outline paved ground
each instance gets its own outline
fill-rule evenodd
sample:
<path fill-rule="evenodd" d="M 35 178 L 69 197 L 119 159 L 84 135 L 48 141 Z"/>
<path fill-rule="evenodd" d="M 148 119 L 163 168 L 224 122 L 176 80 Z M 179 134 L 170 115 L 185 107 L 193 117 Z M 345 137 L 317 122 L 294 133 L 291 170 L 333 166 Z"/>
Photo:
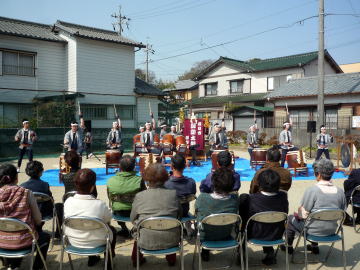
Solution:
<path fill-rule="evenodd" d="M 349 227 L 344 227 L 347 264 L 347 269 L 360 269 L 360 234 L 356 234 L 353 228 Z M 133 269 L 130 259 L 133 241 L 125 239 L 121 237 L 117 237 L 117 241 L 115 263 L 115 269 Z M 285 269 L 285 254 L 279 250 L 277 258 L 278 263 L 270 268 L 259 265 L 263 256 L 262 249 L 255 247 L 251 247 L 250 254 L 250 269 Z M 314 184 L 314 181 L 294 181 L 292 186 L 288 194 L 290 206 L 289 213 L 293 213 L 297 208 L 303 193 L 306 188 Z M 341 244 L 337 243 L 334 250 L 327 263 L 311 263 L 308 269 L 342 269 L 341 252 Z M 212 268 L 225 265 L 231 261 L 232 251 L 214 252 L 211 256 L 210 262 L 202 264 L 204 268 Z M 169 268 L 164 258 L 160 257 L 147 257 L 147 263 L 140 267 L 143 269 L 155 269 L 160 270 Z M 53 250 L 48 253 L 47 261 L 49 269 L 55 269 L 59 267 L 60 249 L 59 242 L 56 242 Z M 185 269 L 191 269 L 194 247 L 194 243 L 185 241 Z M 45 170 L 58 168 L 58 158 L 40 158 L 39 161 L 43 162 Z M 74 265 L 76 269 L 87 269 L 87 257 L 73 257 Z M 320 245 L 320 255 L 310 255 L 309 260 L 323 260 L 328 248 L 326 245 Z M 56 202 L 60 202 L 64 191 L 64 187 L 51 187 Z M 87 167 L 91 168 L 104 166 L 94 159 L 83 161 L 83 168 Z M 98 190 L 99 198 L 108 203 L 105 186 L 98 186 Z M 242 182 L 240 193 L 247 193 L 251 182 Z M 304 265 L 300 263 L 298 264 L 290 264 L 290 269 L 304 269 Z M 19 176 L 19 183 L 23 182 L 28 178 L 22 171 Z M 235 151 L 238 156 L 247 158 L 247 152 Z M 334 181 L 337 186 L 342 187 L 344 179 L 338 179 Z M 99 264 L 91 269 L 102 269 L 104 260 L 101 260 Z M 300 261 L 303 260 L 303 254 L 297 253 L 296 259 Z M 27 261 L 25 259 L 22 265 L 22 269 L 28 269 Z M 64 269 L 70 269 L 66 256 L 65 259 Z M 49 221 L 45 226 L 45 230 L 51 230 Z M 239 269 L 239 266 L 233 265 L 231 269 Z M 117 223 L 111 222 L 116 227 L 118 227 Z"/>

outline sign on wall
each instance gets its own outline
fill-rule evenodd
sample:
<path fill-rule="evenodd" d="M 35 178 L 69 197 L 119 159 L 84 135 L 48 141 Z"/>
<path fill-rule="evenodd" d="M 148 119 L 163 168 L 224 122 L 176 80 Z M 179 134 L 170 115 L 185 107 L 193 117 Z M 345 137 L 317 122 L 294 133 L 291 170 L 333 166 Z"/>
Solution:
<path fill-rule="evenodd" d="M 352 116 L 352 128 L 360 128 L 360 116 Z"/>
<path fill-rule="evenodd" d="M 197 145 L 199 146 L 195 149 L 197 150 L 204 150 L 204 120 L 202 119 L 191 120 L 189 119 L 185 119 L 184 124 L 184 134 L 186 141 L 187 145 L 192 146 Z"/>

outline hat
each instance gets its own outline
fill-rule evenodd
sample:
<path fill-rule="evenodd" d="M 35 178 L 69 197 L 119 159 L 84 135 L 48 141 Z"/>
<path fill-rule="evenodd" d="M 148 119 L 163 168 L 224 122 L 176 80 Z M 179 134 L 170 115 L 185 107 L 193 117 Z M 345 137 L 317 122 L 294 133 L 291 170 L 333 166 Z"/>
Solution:
<path fill-rule="evenodd" d="M 290 123 L 289 122 L 285 122 L 284 121 L 283 126 L 290 125 Z"/>
<path fill-rule="evenodd" d="M 139 126 L 139 129 L 144 129 L 144 126 Z"/>
<path fill-rule="evenodd" d="M 119 124 L 117 123 L 119 122 L 115 121 L 111 124 L 115 125 L 113 124 Z"/>
<path fill-rule="evenodd" d="M 165 123 L 160 126 L 162 128 L 167 126 Z"/>
<path fill-rule="evenodd" d="M 78 123 L 77 122 L 73 122 L 72 121 L 71 126 L 78 126 Z"/>
<path fill-rule="evenodd" d="M 172 125 L 171 128 L 176 128 L 176 125 Z"/>
<path fill-rule="evenodd" d="M 22 124 L 28 123 L 30 122 L 26 119 L 23 119 Z"/>

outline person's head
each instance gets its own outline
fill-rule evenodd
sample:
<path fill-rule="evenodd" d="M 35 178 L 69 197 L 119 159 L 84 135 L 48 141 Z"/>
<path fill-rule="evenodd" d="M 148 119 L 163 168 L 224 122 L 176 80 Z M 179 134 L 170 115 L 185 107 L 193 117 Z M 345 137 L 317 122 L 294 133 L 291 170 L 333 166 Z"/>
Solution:
<path fill-rule="evenodd" d="M 166 170 L 160 163 L 153 163 L 148 166 L 145 170 L 142 176 L 143 179 L 148 183 L 149 187 L 153 188 L 162 187 L 164 184 L 169 178 L 168 172 Z"/>
<path fill-rule="evenodd" d="M 161 129 L 166 131 L 167 127 L 167 125 L 166 124 L 162 124 L 160 127 L 163 128 Z"/>
<path fill-rule="evenodd" d="M 17 184 L 18 180 L 18 175 L 16 167 L 14 165 L 7 163 L 8 164 L 4 164 L 0 165 L 0 187 L 5 185 L 12 184 Z"/>
<path fill-rule="evenodd" d="M 119 124 L 118 121 L 114 121 L 112 124 L 112 128 L 114 129 L 118 129 L 119 128 Z"/>
<path fill-rule="evenodd" d="M 151 123 L 150 122 L 146 122 L 145 124 L 145 128 L 147 131 L 151 130 Z"/>
<path fill-rule="evenodd" d="M 220 132 L 221 128 L 219 124 L 217 122 L 214 126 L 214 130 L 216 133 Z"/>
<path fill-rule="evenodd" d="M 230 193 L 233 189 L 234 184 L 233 173 L 230 169 L 226 168 L 218 168 L 212 175 L 212 182 L 213 188 L 216 193 L 222 194 L 226 194 Z"/>
<path fill-rule="evenodd" d="M 267 160 L 270 162 L 279 162 L 281 158 L 281 153 L 278 148 L 278 147 L 274 145 L 275 146 L 273 146 L 269 149 L 267 151 Z"/>
<path fill-rule="evenodd" d="M 90 169 L 85 168 L 87 169 L 82 169 L 77 172 L 74 178 L 74 181 L 77 193 L 85 195 L 90 194 L 93 192 L 96 186 L 96 173 Z"/>
<path fill-rule="evenodd" d="M 28 129 L 30 124 L 29 123 L 28 119 L 23 119 L 22 124 L 24 129 Z"/>
<path fill-rule="evenodd" d="M 130 172 L 134 171 L 136 162 L 135 158 L 129 155 L 125 155 L 121 158 L 120 163 L 120 167 L 121 171 Z"/>
<path fill-rule="evenodd" d="M 25 170 L 26 174 L 30 177 L 34 179 L 40 179 L 40 178 L 42 175 L 44 170 L 43 165 L 41 162 L 37 161 L 31 161 L 29 162 L 28 162 Z"/>
<path fill-rule="evenodd" d="M 144 126 L 140 126 L 139 128 L 139 132 L 142 133 L 145 131 L 145 127 Z"/>
<path fill-rule="evenodd" d="M 171 158 L 171 165 L 172 169 L 177 171 L 181 172 L 185 169 L 186 165 L 186 160 L 184 156 L 179 154 L 177 154 Z"/>
<path fill-rule="evenodd" d="M 65 153 L 64 159 L 67 165 L 68 165 L 74 170 L 79 169 L 80 158 L 77 152 L 73 150 L 72 150 Z"/>
<path fill-rule="evenodd" d="M 171 132 L 176 133 L 176 126 L 172 125 L 171 128 Z"/>
<path fill-rule="evenodd" d="M 321 133 L 325 134 L 326 132 L 326 128 L 323 124 L 320 128 Z"/>
<path fill-rule="evenodd" d="M 275 193 L 273 192 L 278 192 L 280 187 L 280 176 L 278 173 L 271 169 L 266 169 L 259 174 L 258 178 L 260 190 L 266 192 L 270 192 Z"/>
<path fill-rule="evenodd" d="M 251 125 L 249 128 L 249 131 L 254 133 L 256 130 L 255 125 Z"/>
<path fill-rule="evenodd" d="M 222 167 L 229 167 L 232 163 L 232 157 L 230 153 L 231 152 L 225 151 L 221 151 L 217 156 L 217 161 L 219 166 Z"/>
<path fill-rule="evenodd" d="M 314 162 L 313 165 L 314 173 L 317 179 L 317 181 L 321 180 L 330 181 L 335 169 L 333 164 L 330 160 L 326 159 L 321 159 L 319 160 Z"/>
<path fill-rule="evenodd" d="M 72 122 L 71 124 L 71 128 L 72 132 L 77 132 L 78 128 L 78 123 L 76 122 Z"/>
<path fill-rule="evenodd" d="M 286 122 L 283 123 L 283 127 L 286 131 L 287 130 L 290 128 L 290 123 L 286 121 Z"/>

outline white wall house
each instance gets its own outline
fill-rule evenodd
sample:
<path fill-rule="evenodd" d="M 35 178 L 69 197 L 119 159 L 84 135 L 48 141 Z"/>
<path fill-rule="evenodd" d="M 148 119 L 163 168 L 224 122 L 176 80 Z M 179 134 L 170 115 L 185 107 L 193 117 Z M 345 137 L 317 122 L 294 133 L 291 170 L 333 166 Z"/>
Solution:
<path fill-rule="evenodd" d="M 199 97 L 191 101 L 192 110 L 200 117 L 205 113 L 209 113 L 212 119 L 216 121 L 223 117 L 223 106 L 232 107 L 231 114 L 225 114 L 227 128 L 231 130 L 246 130 L 249 125 L 253 122 L 254 115 L 254 111 L 260 125 L 264 126 L 265 111 L 269 115 L 269 109 L 264 107 L 265 99 L 266 94 L 274 91 L 279 87 L 294 79 L 313 76 L 317 74 L 317 52 L 311 52 L 302 54 L 281 57 L 262 60 L 258 59 L 247 61 L 243 61 L 221 57 L 196 77 L 199 82 Z M 325 54 L 325 74 L 331 74 L 343 72 L 342 71 L 327 51 Z"/>
<path fill-rule="evenodd" d="M 157 117 L 158 97 L 163 92 L 145 88 L 149 91 L 139 89 L 145 85 L 135 85 L 135 52 L 145 45 L 120 36 L 116 32 L 59 21 L 52 25 L 42 24 L 0 17 L 0 120 L 18 124 L 21 118 L 30 117 L 33 98 L 40 97 L 62 95 L 71 93 L 79 94 L 77 100 L 80 104 L 85 119 L 92 120 L 92 127 L 101 128 L 110 127 L 114 117 L 114 103 L 125 127 L 132 128 L 147 120 L 144 116 L 143 103 L 153 103 L 152 107 L 155 117 Z"/>

